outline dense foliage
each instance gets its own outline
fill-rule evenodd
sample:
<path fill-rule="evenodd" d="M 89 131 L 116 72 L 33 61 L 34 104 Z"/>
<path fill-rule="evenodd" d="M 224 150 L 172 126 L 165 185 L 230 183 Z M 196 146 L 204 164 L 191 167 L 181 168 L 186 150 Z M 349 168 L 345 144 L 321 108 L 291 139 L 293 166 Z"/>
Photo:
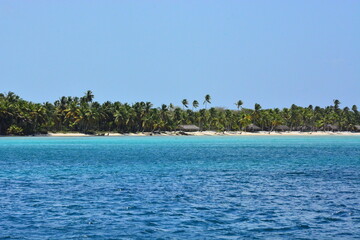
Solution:
<path fill-rule="evenodd" d="M 328 124 L 332 124 L 340 130 L 354 131 L 356 125 L 360 125 L 360 115 L 355 105 L 341 109 L 339 100 L 334 100 L 333 105 L 323 108 L 316 106 L 301 107 L 293 104 L 290 108 L 278 109 L 263 109 L 259 104 L 255 104 L 254 109 L 248 109 L 242 108 L 243 102 L 239 100 L 235 103 L 237 110 L 209 107 L 211 100 L 210 94 L 205 96 L 202 109 L 198 109 L 200 104 L 196 99 L 190 105 L 187 99 L 182 100 L 182 107 L 176 107 L 172 104 L 166 105 L 156 108 L 149 102 L 137 102 L 132 105 L 125 103 L 107 101 L 101 104 L 93 101 L 94 97 L 91 91 L 87 91 L 83 97 L 62 97 L 53 103 L 38 104 L 23 100 L 12 92 L 5 94 L 0 94 L 0 135 L 24 135 L 40 133 L 66 131 L 72 131 L 88 133 L 103 132 L 142 132 L 174 130 L 181 124 L 193 124 L 199 126 L 201 130 L 232 131 L 244 130 L 249 124 L 255 124 L 263 130 L 272 131 L 279 125 L 286 125 L 292 130 L 302 130 L 306 131 L 325 130 Z"/>

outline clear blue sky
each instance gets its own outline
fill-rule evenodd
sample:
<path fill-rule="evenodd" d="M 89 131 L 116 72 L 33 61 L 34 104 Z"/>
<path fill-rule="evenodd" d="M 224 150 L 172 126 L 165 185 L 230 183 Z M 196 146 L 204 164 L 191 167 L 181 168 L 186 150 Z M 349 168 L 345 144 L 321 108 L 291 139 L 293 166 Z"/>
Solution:
<path fill-rule="evenodd" d="M 355 0 L 321 1 L 314 0 L 288 1 L 221 1 L 168 1 L 162 0 L 154 1 L 95 1 L 91 0 L 25 1 L 1 0 L 0 5 L 0 92 L 13 91 L 28 100 L 36 102 L 53 101 L 62 96 L 82 96 L 86 90 L 91 89 L 100 103 L 106 100 L 126 102 L 151 101 L 157 106 L 163 103 L 181 104 L 182 99 L 202 101 L 205 94 L 210 94 L 213 99 L 213 105 L 234 108 L 235 100 L 242 99 L 246 108 L 257 102 L 264 107 L 284 107 L 293 103 L 304 106 L 311 104 L 323 106 L 331 104 L 333 99 L 340 99 L 342 106 L 355 104 L 360 105 L 360 1 Z"/>

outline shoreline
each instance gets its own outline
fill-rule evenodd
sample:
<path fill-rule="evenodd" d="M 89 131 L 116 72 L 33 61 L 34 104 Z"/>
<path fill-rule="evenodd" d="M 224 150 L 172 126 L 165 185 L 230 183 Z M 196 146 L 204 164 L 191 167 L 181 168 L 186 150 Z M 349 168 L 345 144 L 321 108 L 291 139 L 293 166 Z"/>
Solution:
<path fill-rule="evenodd" d="M 108 133 L 93 135 L 81 133 L 56 133 L 40 134 L 29 136 L 18 136 L 21 137 L 108 137 L 135 136 L 180 136 L 210 136 L 360 136 L 360 132 L 345 132 L 347 131 L 339 132 L 320 131 L 318 132 L 301 132 L 297 131 L 279 132 L 266 132 L 268 131 L 252 132 L 229 131 L 221 132 L 212 131 L 192 132 L 166 131 L 165 132 L 157 133 L 146 132 L 140 133 L 123 133 L 125 134 L 117 133 Z M 14 137 L 12 136 L 0 136 L 1 137 Z"/>

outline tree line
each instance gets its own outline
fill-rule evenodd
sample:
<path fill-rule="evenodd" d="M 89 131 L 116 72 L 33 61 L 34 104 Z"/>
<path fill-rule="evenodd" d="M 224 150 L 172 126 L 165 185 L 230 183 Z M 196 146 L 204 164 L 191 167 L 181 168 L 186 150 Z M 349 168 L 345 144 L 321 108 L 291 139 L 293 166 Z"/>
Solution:
<path fill-rule="evenodd" d="M 93 92 L 89 90 L 81 97 L 62 97 L 53 103 L 47 102 L 40 104 L 24 100 L 12 92 L 0 95 L 0 135 L 27 135 L 51 132 L 77 132 L 86 133 L 117 132 L 121 133 L 140 132 L 169 131 L 177 130 L 179 125 L 190 124 L 199 126 L 201 130 L 228 131 L 244 131 L 251 124 L 258 126 L 261 130 L 271 131 L 280 125 L 286 125 L 291 130 L 313 131 L 326 130 L 326 126 L 331 124 L 343 131 L 353 131 L 360 125 L 360 115 L 356 106 L 340 108 L 340 100 L 334 100 L 332 105 L 326 107 L 312 106 L 302 107 L 294 104 L 287 108 L 263 109 L 260 104 L 255 104 L 253 109 L 243 108 L 243 103 L 240 99 L 235 103 L 237 110 L 210 107 L 212 100 L 210 95 L 206 95 L 202 101 L 194 100 L 190 103 L 186 98 L 181 101 L 181 107 L 170 104 L 163 104 L 159 107 L 153 107 L 152 102 L 137 102 L 133 104 L 106 101 L 102 104 L 94 100 Z"/>

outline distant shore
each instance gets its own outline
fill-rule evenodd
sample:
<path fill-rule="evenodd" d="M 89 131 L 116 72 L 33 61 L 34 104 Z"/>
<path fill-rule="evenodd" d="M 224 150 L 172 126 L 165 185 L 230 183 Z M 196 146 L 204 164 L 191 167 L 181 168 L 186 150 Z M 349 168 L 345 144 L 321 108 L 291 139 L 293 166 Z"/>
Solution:
<path fill-rule="evenodd" d="M 48 137 L 90 137 L 99 136 L 108 137 L 121 136 L 270 136 L 329 136 L 360 136 L 360 132 L 348 132 L 344 131 L 340 132 L 321 131 L 315 132 L 301 132 L 297 131 L 277 132 L 259 131 L 261 132 L 251 132 L 229 131 L 222 132 L 210 131 L 187 132 L 171 131 L 166 131 L 158 133 L 145 132 L 133 133 L 116 133 L 112 132 L 99 134 L 95 134 L 73 133 L 52 133 L 35 135 L 35 136 Z"/>

